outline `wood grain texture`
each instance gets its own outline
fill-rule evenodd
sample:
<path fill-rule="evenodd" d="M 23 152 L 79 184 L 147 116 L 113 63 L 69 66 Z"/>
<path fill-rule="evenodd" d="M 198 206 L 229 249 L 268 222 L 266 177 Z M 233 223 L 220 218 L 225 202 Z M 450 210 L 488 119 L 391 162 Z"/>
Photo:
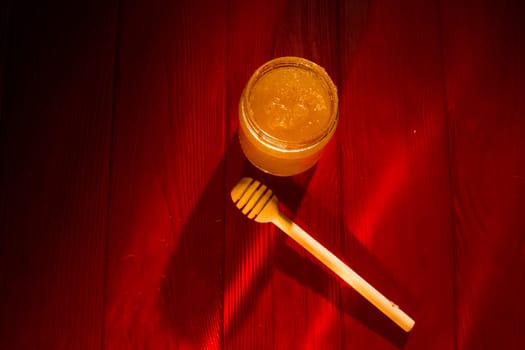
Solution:
<path fill-rule="evenodd" d="M 275 254 L 274 248 L 276 237 L 270 225 L 259 225 L 243 216 L 233 204 L 229 198 L 225 198 L 225 213 L 224 314 L 224 347 L 228 349 L 243 349 L 253 347 L 255 343 L 262 349 L 274 349 L 275 328 L 273 324 L 273 293 L 271 280 L 275 270 L 274 258 Z M 238 104 L 241 93 L 248 79 L 258 66 L 272 58 L 277 26 L 284 10 L 284 3 L 280 1 L 231 1 L 229 6 L 228 29 L 227 86 L 226 112 L 228 148 L 226 152 L 226 189 L 231 189 L 244 174 L 260 178 L 260 172 L 256 171 L 245 159 L 239 146 L 237 130 L 238 124 Z"/>
<path fill-rule="evenodd" d="M 277 252 L 275 261 L 277 267 L 274 279 L 274 309 L 276 327 L 281 330 L 275 342 L 275 348 L 294 348 L 312 349 L 325 348 L 336 349 L 341 348 L 341 319 L 339 294 L 343 284 L 321 267 L 319 263 L 281 232 L 276 230 L 279 239 L 275 247 Z M 306 173 L 291 179 L 283 179 L 274 186 L 282 201 L 284 211 L 321 243 L 333 250 L 339 246 L 341 240 L 340 231 L 340 172 L 339 139 L 336 135 L 324 151 L 323 156 L 315 168 Z M 338 3 L 334 1 L 288 1 L 282 18 L 278 28 L 274 53 L 275 57 L 290 55 L 304 57 L 317 63 L 323 67 L 337 84 L 339 78 L 337 61 L 338 51 Z"/>
<path fill-rule="evenodd" d="M 449 177 L 438 9 L 437 3 L 413 1 L 400 3 L 395 1 L 375 1 L 367 8 L 365 20 L 361 19 L 356 22 L 363 23 L 361 28 L 352 27 L 353 7 L 346 7 L 341 11 L 342 49 L 341 125 L 338 131 L 346 137 L 342 140 L 343 188 L 343 214 L 341 218 L 346 234 L 342 246 L 351 265 L 396 304 L 416 320 L 415 327 L 408 336 L 359 298 L 349 294 L 345 306 L 350 315 L 344 318 L 346 347 L 388 349 L 401 347 L 407 349 L 454 349 L 454 296 Z"/>
<path fill-rule="evenodd" d="M 198 1 L 173 2 L 169 1 L 130 1 L 122 4 L 119 50 L 115 121 L 113 139 L 108 244 L 108 259 L 104 348 L 113 349 L 173 349 L 220 348 L 222 341 L 222 272 L 224 228 L 223 219 L 225 193 L 223 156 L 225 144 L 224 138 L 226 31 L 225 5 Z"/>
<path fill-rule="evenodd" d="M 447 111 L 451 144 L 451 167 L 453 171 L 453 207 L 455 218 L 456 302 L 458 349 L 521 349 L 525 344 L 525 336 L 521 330 L 525 320 L 525 223 L 523 212 L 525 201 L 525 70 L 525 49 L 523 20 L 525 13 L 523 5 L 516 1 L 484 1 L 480 3 L 442 1 L 443 45 L 445 54 Z"/>
<path fill-rule="evenodd" d="M 525 296 L 525 179 L 525 95 L 523 7 L 517 0 L 494 1 L 294 0 L 184 0 L 46 1 L 0 1 L 0 349 L 524 349 Z M 238 102 L 244 86 L 255 69 L 268 60 L 283 55 L 299 55 L 323 65 L 338 87 L 340 100 L 339 128 L 316 167 L 299 176 L 280 178 L 261 173 L 245 159 L 238 142 Z M 264 181 L 279 197 L 283 211 L 417 321 L 410 335 L 403 332 L 272 225 L 254 223 L 236 210 L 228 193 L 243 175 Z"/>
<path fill-rule="evenodd" d="M 226 348 L 340 348 L 340 341 L 338 283 L 300 248 L 272 225 L 263 225 L 250 222 L 230 203 L 226 215 L 225 326 Z M 228 103 L 229 135 L 235 144 L 227 155 L 227 187 L 231 188 L 245 174 L 265 182 L 279 196 L 285 211 L 325 244 L 337 246 L 339 239 L 339 162 L 337 140 L 333 140 L 322 160 L 323 165 L 303 175 L 290 178 L 275 178 L 256 170 L 242 155 L 237 144 L 238 104 L 242 89 L 255 69 L 271 58 L 282 56 L 301 56 L 314 61 L 325 67 L 333 78 L 337 81 L 337 21 L 337 2 L 290 1 L 283 2 L 231 2 L 228 61 Z M 317 200 L 323 195 L 326 201 L 334 203 L 327 213 L 323 203 Z"/>
<path fill-rule="evenodd" d="M 104 254 L 106 223 L 114 52 L 114 42 L 116 29 L 115 2 L 70 3 L 58 1 L 44 4 L 13 2 L 10 9 L 8 47 L 1 122 L 2 136 L 1 144 L 0 289 L 0 349 L 92 349 L 100 346 L 103 308 Z"/>

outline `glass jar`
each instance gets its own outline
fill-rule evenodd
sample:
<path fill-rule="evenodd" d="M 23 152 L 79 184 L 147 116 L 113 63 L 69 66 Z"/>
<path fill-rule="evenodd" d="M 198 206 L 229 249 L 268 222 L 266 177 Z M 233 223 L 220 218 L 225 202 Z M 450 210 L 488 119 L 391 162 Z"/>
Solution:
<path fill-rule="evenodd" d="M 239 107 L 240 124 L 239 129 L 240 144 L 248 160 L 259 169 L 277 176 L 291 176 L 305 171 L 313 166 L 319 159 L 324 148 L 334 133 L 338 120 L 338 99 L 336 87 L 324 69 L 311 61 L 297 57 L 281 57 L 267 62 L 255 71 L 248 82 L 241 96 Z"/>

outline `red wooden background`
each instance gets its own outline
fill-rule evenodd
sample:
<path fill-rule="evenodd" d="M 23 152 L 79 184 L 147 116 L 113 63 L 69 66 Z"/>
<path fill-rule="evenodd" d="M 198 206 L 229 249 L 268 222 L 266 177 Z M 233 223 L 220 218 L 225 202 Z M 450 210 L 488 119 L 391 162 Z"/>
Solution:
<path fill-rule="evenodd" d="M 3 0 L 0 7 L 0 180 L 0 349 L 524 349 L 525 341 L 525 13 L 520 0 L 458 0 L 220 1 L 186 0 L 25 1 Z M 324 66 L 340 89 L 340 122 L 336 135 L 315 169 L 294 178 L 277 178 L 259 173 L 244 158 L 237 142 L 237 101 L 250 74 L 265 61 L 283 55 L 303 56 Z M 412 333 L 405 334 L 274 227 L 251 222 L 235 209 L 229 198 L 229 189 L 245 174 L 265 181 L 278 195 L 285 211 L 416 320 Z"/>

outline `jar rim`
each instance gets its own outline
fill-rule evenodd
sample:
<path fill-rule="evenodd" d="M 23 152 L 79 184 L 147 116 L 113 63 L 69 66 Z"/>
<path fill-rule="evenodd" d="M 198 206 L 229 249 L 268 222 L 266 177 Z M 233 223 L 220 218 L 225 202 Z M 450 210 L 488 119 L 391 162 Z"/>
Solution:
<path fill-rule="evenodd" d="M 258 68 L 251 76 L 242 94 L 240 101 L 240 114 L 247 126 L 248 131 L 258 140 L 268 147 L 280 152 L 300 152 L 315 147 L 331 137 L 335 131 L 338 120 L 338 99 L 337 88 L 324 68 L 317 64 L 304 58 L 292 56 L 285 56 L 270 60 Z M 270 134 L 259 125 L 253 116 L 248 113 L 248 103 L 250 95 L 256 83 L 264 76 L 268 73 L 277 69 L 286 67 L 291 67 L 304 69 L 314 73 L 316 77 L 320 78 L 326 85 L 330 99 L 330 115 L 326 124 L 314 137 L 299 141 L 292 141 L 280 138 Z"/>

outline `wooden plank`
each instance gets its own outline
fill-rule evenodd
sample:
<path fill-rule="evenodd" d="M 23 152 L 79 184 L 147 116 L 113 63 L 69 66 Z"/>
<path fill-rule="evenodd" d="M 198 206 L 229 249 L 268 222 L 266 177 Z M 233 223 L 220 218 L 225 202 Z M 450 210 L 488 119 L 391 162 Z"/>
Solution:
<path fill-rule="evenodd" d="M 224 348 L 229 349 L 244 349 L 257 346 L 261 349 L 274 349 L 274 333 L 272 309 L 273 296 L 270 280 L 275 268 L 273 262 L 275 237 L 268 225 L 259 225 L 243 216 L 226 197 L 225 237 L 224 294 Z M 243 88 L 253 71 L 262 63 L 272 58 L 276 27 L 283 10 L 283 3 L 278 1 L 231 1 L 228 14 L 227 101 L 227 128 L 229 145 L 226 155 L 226 186 L 229 191 L 246 172 L 254 170 L 246 162 L 239 145 L 237 130 L 238 124 L 238 103 Z M 255 172 L 250 175 L 260 175 Z"/>
<path fill-rule="evenodd" d="M 207 1 L 137 1 L 123 3 L 119 52 L 118 78 L 112 160 L 111 198 L 104 348 L 155 349 L 218 349 L 222 342 L 222 274 L 224 227 L 224 174 L 223 155 L 225 147 L 224 114 L 225 110 L 226 8 L 224 3 L 212 4 Z"/>
<path fill-rule="evenodd" d="M 225 348 L 340 348 L 339 283 L 293 242 L 272 226 L 249 222 L 230 202 L 226 211 L 225 282 Z M 238 104 L 242 89 L 255 69 L 271 58 L 288 55 L 301 56 L 322 64 L 337 83 L 337 24 L 334 20 L 337 10 L 335 2 L 309 1 L 269 1 L 241 2 L 233 1 L 230 6 L 228 41 L 228 108 L 230 148 L 227 154 L 227 187 L 231 189 L 242 176 L 249 175 L 263 181 L 277 193 L 283 204 L 282 209 L 309 230 L 313 236 L 332 248 L 339 244 L 339 175 L 339 155 L 337 138 L 330 144 L 317 168 L 305 174 L 289 178 L 279 178 L 261 173 L 248 163 L 239 148 L 236 131 L 238 126 Z"/>
<path fill-rule="evenodd" d="M 107 203 L 109 150 L 116 23 L 116 2 L 77 2 L 59 1 L 35 4 L 23 1 L 12 2 L 10 9 L 10 24 L 6 56 L 5 84 L 1 123 L 0 240 L 0 349 L 91 349 L 100 347 L 103 309 L 103 277 Z"/>
<path fill-rule="evenodd" d="M 277 253 L 275 261 L 277 268 L 273 279 L 275 327 L 279 330 L 274 340 L 276 348 L 333 349 L 341 348 L 341 323 L 339 308 L 339 294 L 342 284 L 323 268 L 301 248 L 284 236 L 280 231 L 276 231 L 283 243 L 276 245 Z M 340 178 L 339 135 L 337 135 L 327 147 L 315 169 L 305 174 L 275 185 L 276 190 L 281 189 L 280 194 L 284 210 L 314 237 L 329 249 L 336 250 L 340 244 Z M 340 82 L 337 61 L 338 63 L 337 3 L 333 1 L 288 1 L 281 22 L 276 40 L 274 56 L 294 55 L 307 58 L 323 66 L 336 83 Z M 289 184 L 296 185 L 292 190 Z"/>
<path fill-rule="evenodd" d="M 344 321 L 344 345 L 349 348 L 388 349 L 454 349 L 453 247 L 452 243 L 446 125 L 443 107 L 444 103 L 438 4 L 418 1 L 397 2 L 384 0 L 372 2 L 368 8 L 341 2 L 340 16 L 341 36 L 341 123 L 339 131 L 342 145 L 343 189 L 343 204 L 344 238 L 341 245 L 345 256 L 358 273 L 415 319 L 415 327 L 409 336 L 353 292 L 341 296 Z"/>
<path fill-rule="evenodd" d="M 525 14 L 523 4 L 517 1 L 484 1 L 473 3 L 466 1 L 441 1 L 444 55 L 445 59 L 447 110 L 451 142 L 455 227 L 457 347 L 461 349 L 517 349 L 525 347 L 525 336 L 522 330 L 525 319 L 525 240 L 525 220 L 523 214 L 525 206 L 525 54 L 523 18 Z"/>

